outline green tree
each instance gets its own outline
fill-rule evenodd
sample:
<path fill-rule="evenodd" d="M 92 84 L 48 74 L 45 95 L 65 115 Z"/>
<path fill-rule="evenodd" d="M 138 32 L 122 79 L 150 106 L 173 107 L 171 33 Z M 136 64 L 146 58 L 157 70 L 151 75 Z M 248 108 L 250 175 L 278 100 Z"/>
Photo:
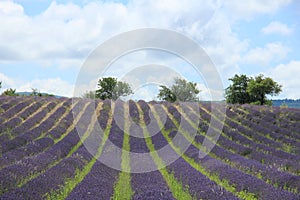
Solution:
<path fill-rule="evenodd" d="M 157 97 L 162 100 L 170 101 L 171 102 L 180 101 L 185 102 L 190 101 L 197 101 L 200 99 L 196 96 L 198 95 L 200 91 L 197 88 L 197 84 L 192 82 L 188 82 L 187 80 L 178 78 L 175 78 L 174 80 L 174 84 L 170 87 L 172 88 L 168 88 L 165 86 L 160 86 L 161 88 Z"/>
<path fill-rule="evenodd" d="M 275 82 L 272 78 L 266 77 L 266 78 L 261 74 L 257 76 L 254 78 L 250 78 L 245 75 L 237 75 L 237 73 L 234 77 L 229 79 L 229 80 L 233 82 L 229 87 L 225 89 L 225 93 L 226 101 L 229 103 L 233 103 L 233 104 L 237 103 L 242 104 L 248 103 L 258 105 L 272 105 L 272 101 L 268 100 L 266 96 L 267 95 L 271 95 L 271 96 L 279 94 L 281 91 L 282 86 Z"/>
<path fill-rule="evenodd" d="M 103 100 L 106 99 L 110 99 L 115 100 L 122 96 L 127 96 L 133 93 L 128 83 L 119 81 L 118 82 L 117 78 L 109 77 L 105 77 L 107 78 L 102 78 L 98 80 L 98 88 L 96 91 L 96 98 L 99 98 Z"/>
<path fill-rule="evenodd" d="M 2 95 L 11 96 L 18 96 L 20 95 L 16 93 L 16 89 L 8 88 L 10 89 L 5 90 L 2 94 Z"/>
<path fill-rule="evenodd" d="M 174 102 L 176 101 L 176 97 L 175 94 L 167 87 L 162 85 L 160 86 L 161 88 L 159 92 L 158 97 L 158 98 L 164 101 Z"/>
<path fill-rule="evenodd" d="M 227 102 L 230 103 L 234 104 L 238 103 L 240 104 L 251 103 L 253 99 L 252 98 L 250 94 L 248 93 L 247 89 L 249 82 L 252 79 L 244 75 L 237 75 L 237 73 L 234 77 L 227 79 L 233 82 L 232 83 L 229 87 L 228 86 L 225 90 L 225 97 Z"/>
<path fill-rule="evenodd" d="M 254 101 L 261 105 L 267 104 L 271 104 L 271 102 L 267 99 L 266 95 L 272 95 L 270 96 L 278 95 L 282 90 L 282 86 L 280 85 L 271 78 L 267 77 L 265 77 L 261 74 L 259 75 L 253 79 L 251 79 L 247 88 L 247 92 L 257 101 Z"/>
<path fill-rule="evenodd" d="M 82 96 L 82 98 L 89 98 L 93 99 L 96 98 L 96 92 L 94 91 L 86 91 Z"/>

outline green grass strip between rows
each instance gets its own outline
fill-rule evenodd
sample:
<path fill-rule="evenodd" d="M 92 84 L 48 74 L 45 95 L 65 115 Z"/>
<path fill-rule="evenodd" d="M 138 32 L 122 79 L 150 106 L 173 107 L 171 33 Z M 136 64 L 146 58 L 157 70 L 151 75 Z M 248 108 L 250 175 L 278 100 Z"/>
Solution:
<path fill-rule="evenodd" d="M 234 185 L 231 185 L 228 181 L 224 179 L 220 179 L 217 174 L 209 172 L 207 169 L 193 159 L 187 156 L 182 152 L 181 153 L 181 149 L 174 145 L 171 138 L 168 135 L 168 131 L 166 131 L 159 117 L 157 112 L 152 107 L 152 112 L 155 118 L 158 122 L 158 124 L 162 133 L 168 142 L 169 144 L 174 150 L 177 154 L 181 155 L 181 157 L 195 169 L 223 188 L 232 193 L 238 197 L 242 199 L 249 200 L 255 200 L 257 199 L 255 194 L 249 192 L 243 191 L 237 191 Z M 177 122 L 171 119 L 179 129 L 180 129 Z M 182 130 L 178 130 L 181 131 L 183 131 Z"/>
<path fill-rule="evenodd" d="M 139 110 L 140 118 L 140 122 L 145 138 L 146 143 L 148 148 L 149 148 L 151 156 L 165 180 L 171 191 L 174 197 L 179 200 L 189 200 L 196 199 L 189 192 L 187 187 L 184 187 L 181 182 L 180 182 L 175 178 L 174 173 L 169 173 L 165 167 L 166 166 L 164 162 L 160 157 L 157 152 L 153 144 L 152 140 L 148 131 L 145 124 L 142 113 L 143 112 L 139 106 L 140 105 L 137 105 Z"/>
<path fill-rule="evenodd" d="M 110 132 L 111 126 L 111 122 L 112 114 L 111 115 L 108 121 L 106 129 L 104 131 L 103 137 L 100 145 L 96 154 L 81 171 L 77 168 L 76 173 L 73 179 L 66 180 L 65 185 L 60 189 L 55 191 L 49 192 L 51 193 L 46 194 L 46 199 L 49 200 L 62 200 L 66 198 L 73 190 L 86 176 L 89 173 L 99 157 L 102 154 L 103 148 L 108 138 Z M 112 113 L 113 113 L 113 106 L 111 112 Z"/>
<path fill-rule="evenodd" d="M 226 163 L 232 167 L 237 169 L 247 174 L 255 177 L 264 181 L 268 184 L 270 184 L 274 187 L 278 187 L 275 185 L 277 184 L 275 181 L 275 183 L 265 177 L 260 174 L 262 173 L 252 172 L 253 169 L 247 169 L 237 165 L 237 164 L 232 162 L 228 159 L 224 159 L 215 154 L 211 152 L 210 152 L 207 154 L 216 159 L 221 160 Z M 189 135 L 186 131 L 181 129 L 182 130 L 180 130 L 183 136 L 197 148 L 202 151 L 205 151 L 206 149 L 202 147 L 200 143 L 195 142 L 194 138 Z M 196 130 L 198 129 L 196 124 L 184 113 L 183 113 L 179 111 L 180 113 L 191 126 Z M 285 187 L 284 190 L 286 190 L 296 194 L 297 192 L 298 194 L 298 189 L 296 188 Z M 173 122 L 174 123 L 178 126 L 178 122 L 173 116 L 169 115 L 169 116 Z M 219 145 L 219 144 L 215 144 L 221 148 L 223 148 L 224 147 Z M 205 132 L 204 134 L 200 132 L 201 135 L 205 137 Z"/>
<path fill-rule="evenodd" d="M 129 120 L 126 120 L 128 115 L 128 108 L 126 104 L 125 103 L 124 110 L 124 134 L 123 141 L 122 154 L 122 158 L 121 167 L 122 171 L 119 176 L 119 178 L 114 188 L 114 193 L 111 199 L 116 200 L 130 200 L 134 192 L 133 191 L 130 182 L 131 182 L 130 169 L 130 150 L 129 135 L 130 125 Z"/>

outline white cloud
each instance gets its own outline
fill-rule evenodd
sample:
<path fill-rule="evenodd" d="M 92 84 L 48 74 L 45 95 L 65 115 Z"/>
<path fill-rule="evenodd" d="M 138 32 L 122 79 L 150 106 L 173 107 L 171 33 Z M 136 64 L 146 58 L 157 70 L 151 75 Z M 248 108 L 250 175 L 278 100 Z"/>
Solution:
<path fill-rule="evenodd" d="M 127 6 L 119 3 L 107 2 L 103 3 L 97 2 L 91 2 L 82 7 L 71 3 L 65 4 L 59 4 L 53 1 L 47 10 L 39 15 L 32 17 L 26 16 L 21 5 L 11 2 L 0 2 L 0 8 L 3 7 L 7 12 L 0 13 L 0 60 L 17 60 L 15 59 L 28 60 L 77 59 L 83 60 L 89 52 L 106 39 L 118 33 L 136 28 L 151 27 L 174 29 L 184 33 L 198 40 L 204 47 L 212 57 L 218 65 L 222 65 L 222 68 L 235 65 L 240 58 L 240 53 L 247 45 L 247 41 L 242 41 L 232 32 L 232 20 L 228 14 L 228 8 L 234 16 L 239 16 L 246 11 L 252 14 L 272 12 L 289 3 L 290 1 L 254 1 L 245 3 L 238 1 L 229 1 L 221 2 L 216 0 L 204 1 L 190 0 L 192 1 L 168 1 L 168 0 L 157 2 L 144 0 L 140 1 L 131 0 Z M 5 52 L 11 52 L 6 56 Z"/>
<path fill-rule="evenodd" d="M 2 13 L 6 15 L 19 15 L 24 13 L 24 11 L 23 7 L 19 5 L 7 0 L 6 2 L 5 0 L 0 3 L 0 13 Z"/>
<path fill-rule="evenodd" d="M 214 90 L 210 88 L 209 89 L 206 85 L 198 83 L 197 86 L 197 87 L 200 91 L 199 95 L 198 95 L 200 99 L 200 100 L 209 101 L 219 101 L 224 100 L 224 91 L 222 90 L 223 91 Z"/>
<path fill-rule="evenodd" d="M 277 1 L 271 0 L 266 0 L 262 1 L 260 0 L 253 0 L 245 2 L 246 1 L 236 0 L 227 0 L 225 1 L 224 2 L 226 10 L 227 8 L 228 14 L 232 17 L 237 19 L 241 18 L 248 19 L 248 20 L 254 17 L 259 14 L 270 14 L 274 13 L 278 10 L 284 6 L 286 6 L 292 2 L 292 0 L 275 0 Z"/>
<path fill-rule="evenodd" d="M 283 86 L 283 92 L 277 97 L 282 98 L 284 98 L 299 99 L 300 95 L 300 83 L 299 79 L 300 69 L 300 61 L 294 60 L 296 61 L 290 61 L 289 63 L 285 64 L 281 64 L 277 66 L 268 73 L 274 80 Z"/>
<path fill-rule="evenodd" d="M 76 5 L 71 3 L 67 4 L 59 4 L 53 1 L 47 10 L 39 15 L 32 17 L 26 16 L 21 5 L 11 2 L 0 2 L 0 7 L 6 7 L 8 3 L 10 9 L 4 8 L 12 11 L 0 13 L 0 53 L 0 59 L 16 60 L 14 59 L 28 60 L 62 58 L 79 58 L 83 59 L 89 52 L 106 39 L 123 31 L 127 31 L 137 28 L 154 27 L 178 30 L 188 34 L 193 37 L 199 36 L 198 30 L 209 22 L 215 14 L 218 7 L 214 0 L 200 2 L 195 0 L 187 1 L 161 1 L 159 2 L 146 1 L 130 1 L 126 6 L 119 3 L 107 2 L 103 3 L 97 2 L 91 2 L 82 7 Z M 11 56 L 3 56 L 3 52 L 9 52 Z"/>
<path fill-rule="evenodd" d="M 195 0 L 186 1 L 164 0 L 159 2 L 144 0 L 132 0 L 125 5 L 113 2 L 90 2 L 81 7 L 72 3 L 62 4 L 53 1 L 47 10 L 36 16 L 27 16 L 21 6 L 11 1 L 0 1 L 0 65 L 5 62 L 15 62 L 16 60 L 36 62 L 42 66 L 55 66 L 61 69 L 78 69 L 92 50 L 107 39 L 121 32 L 145 27 L 164 28 L 179 31 L 196 40 L 203 47 L 217 67 L 224 80 L 239 70 L 238 62 L 242 59 L 241 54 L 247 50 L 249 41 L 241 39 L 236 34 L 232 28 L 236 20 L 248 19 L 259 14 L 273 13 L 289 3 L 289 0 L 267 1 L 254 0 L 246 3 L 236 0 L 225 1 L 213 0 L 205 0 L 201 1 Z M 267 63 L 274 58 L 279 58 L 286 55 L 286 47 L 280 50 L 283 45 L 277 43 L 273 45 L 251 50 L 246 58 L 247 62 L 258 62 Z M 47 80 L 40 80 L 36 82 L 31 81 L 26 89 L 30 89 L 31 86 L 46 89 Z M 70 84 L 66 82 L 61 82 L 64 91 L 69 95 Z M 265 58 L 260 58 L 258 53 L 263 53 Z M 54 88 L 50 91 L 63 92 Z M 55 79 L 49 78 L 50 82 Z M 82 88 L 86 89 L 92 85 Z"/>
<path fill-rule="evenodd" d="M 15 81 L 11 78 L 2 73 L 0 73 L 0 80 L 2 83 L 2 90 L 4 90 L 8 88 L 13 87 L 15 85 Z"/>
<path fill-rule="evenodd" d="M 279 61 L 285 58 L 290 50 L 290 49 L 279 42 L 275 42 L 273 43 L 269 43 L 267 44 L 263 47 L 259 47 L 249 50 L 246 54 L 242 59 L 242 61 L 248 63 L 252 64 L 256 64 L 260 66 L 264 66 L 269 65 L 271 61 Z"/>
<path fill-rule="evenodd" d="M 203 38 L 200 41 L 206 51 L 222 75 L 224 75 L 226 78 L 232 75 L 232 73 L 236 72 L 240 69 L 237 63 L 241 60 L 240 56 L 242 52 L 246 51 L 248 44 L 248 40 L 240 40 L 237 35 L 233 32 L 232 27 L 231 21 L 226 17 L 225 13 L 219 12 L 214 17 L 208 25 L 204 29 L 200 30 L 200 34 Z"/>
<path fill-rule="evenodd" d="M 265 27 L 261 29 L 263 30 L 260 30 L 265 34 L 273 34 L 275 33 L 283 35 L 290 35 L 293 31 L 293 29 L 288 27 L 287 25 L 280 22 L 274 21 L 270 23 Z"/>
<path fill-rule="evenodd" d="M 37 88 L 40 92 L 44 92 L 52 94 L 64 96 L 68 97 L 72 97 L 73 96 L 74 86 L 71 84 L 58 78 L 50 78 L 46 79 L 39 79 L 33 80 L 29 82 L 25 82 L 17 88 L 17 91 L 31 91 L 32 88 Z"/>
<path fill-rule="evenodd" d="M 2 81 L 2 84 L 1 93 L 5 90 L 9 88 L 17 89 L 15 90 L 18 92 L 31 92 L 32 88 L 36 88 L 41 92 L 45 92 L 51 94 L 59 95 L 68 97 L 72 97 L 73 95 L 74 89 L 74 85 L 71 84 L 59 78 L 38 79 L 35 79 L 31 81 L 26 81 L 19 79 L 15 79 L 6 75 L 2 73 L 0 73 L 0 81 Z"/>

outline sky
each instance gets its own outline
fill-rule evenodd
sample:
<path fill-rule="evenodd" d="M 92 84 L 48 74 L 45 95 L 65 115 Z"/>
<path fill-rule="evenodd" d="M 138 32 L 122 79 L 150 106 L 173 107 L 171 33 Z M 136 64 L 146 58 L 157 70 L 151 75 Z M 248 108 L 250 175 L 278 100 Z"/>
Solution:
<path fill-rule="evenodd" d="M 75 88 L 79 88 L 82 92 L 96 88 L 97 78 L 104 76 L 113 76 L 127 81 L 134 86 L 135 96 L 130 97 L 134 99 L 142 98 L 146 100 L 156 99 L 159 84 L 171 85 L 174 77 L 178 75 L 196 83 L 200 91 L 200 99 L 206 100 L 211 98 L 214 92 L 223 97 L 223 92 L 215 91 L 208 84 L 210 78 L 195 70 L 192 64 L 178 55 L 155 49 L 140 49 L 120 56 L 105 67 L 106 71 L 102 73 L 103 66 L 92 72 L 98 76 L 85 85 L 79 85 L 77 80 L 87 59 L 102 44 L 114 37 L 127 32 L 145 28 L 166 29 L 183 35 L 197 43 L 204 51 L 214 65 L 224 87 L 228 87 L 230 83 L 228 79 L 236 74 L 245 74 L 249 76 L 255 76 L 262 74 L 273 79 L 283 86 L 283 91 L 274 99 L 300 99 L 300 93 L 300 19 L 300 2 L 296 0 L 267 0 L 263 1 L 257 0 L 242 1 L 238 0 L 164 0 L 156 1 L 142 0 L 116 1 L 76 0 L 0 0 L 0 80 L 2 84 L 1 92 L 8 88 L 15 88 L 18 92 L 29 91 L 35 87 L 40 91 L 70 97 L 75 96 Z M 136 39 L 132 38 L 124 43 L 118 43 L 111 49 L 106 50 L 113 53 L 127 42 L 134 43 Z M 177 40 L 172 46 L 183 47 Z M 156 40 L 162 42 L 158 36 Z"/>

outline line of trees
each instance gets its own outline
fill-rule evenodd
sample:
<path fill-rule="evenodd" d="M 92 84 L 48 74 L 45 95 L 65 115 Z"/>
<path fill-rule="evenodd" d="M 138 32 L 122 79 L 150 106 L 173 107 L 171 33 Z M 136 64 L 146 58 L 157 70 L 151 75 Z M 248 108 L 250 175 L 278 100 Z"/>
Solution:
<path fill-rule="evenodd" d="M 269 77 L 265 77 L 261 74 L 255 77 L 249 77 L 243 74 L 242 75 L 234 74 L 236 75 L 228 80 L 232 82 L 225 90 L 225 98 L 227 103 L 238 104 L 272 105 L 272 101 L 267 99 L 267 94 L 272 96 L 277 95 L 282 91 L 282 86 Z M 199 101 L 198 95 L 201 91 L 197 89 L 197 84 L 180 78 L 175 78 L 174 83 L 170 88 L 161 84 L 157 98 L 160 100 L 172 102 L 176 102 Z M 94 91 L 88 91 L 82 96 L 86 98 L 98 98 L 103 100 L 108 99 L 117 100 L 115 99 L 133 94 L 133 91 L 128 83 L 117 80 L 117 78 L 109 77 L 99 78 L 97 86 L 99 87 Z M 2 95 L 15 96 L 19 95 L 15 89 L 9 88 L 2 93 Z M 43 94 L 33 87 L 30 96 L 54 96 L 50 94 Z M 2 87 L 2 82 L 0 82 L 0 90 Z"/>
<path fill-rule="evenodd" d="M 271 78 L 265 77 L 261 74 L 253 78 L 245 75 L 244 74 L 240 75 L 236 74 L 235 76 L 229 79 L 232 83 L 229 87 L 225 89 L 225 96 L 226 102 L 234 104 L 245 104 L 268 105 L 272 105 L 272 101 L 267 99 L 266 95 L 272 95 L 270 96 L 278 95 L 282 90 L 282 86 L 280 85 Z M 199 101 L 198 95 L 201 91 L 197 89 L 197 84 L 180 78 L 174 78 L 174 84 L 170 87 L 160 85 L 159 94 L 158 92 L 157 98 L 164 101 L 175 102 Z M 133 93 L 131 89 L 129 84 L 125 82 L 119 81 L 116 78 L 108 77 L 99 79 L 98 84 L 98 89 L 95 91 L 89 91 L 84 94 L 84 97 L 91 98 L 110 99 L 115 100 L 123 96 L 127 96 Z"/>
<path fill-rule="evenodd" d="M 47 97 L 52 96 L 52 97 L 55 95 L 46 93 L 42 93 L 36 88 L 32 88 L 32 92 L 28 95 L 31 96 L 36 96 L 43 97 L 41 96 Z M 9 88 L 7 89 L 3 92 L 2 93 L 1 95 L 10 96 L 20 96 L 20 94 L 16 92 L 16 89 Z M 0 90 L 2 87 L 2 81 L 0 81 Z M 24 94 L 23 96 L 25 96 Z"/>
<path fill-rule="evenodd" d="M 175 78 L 174 80 L 174 84 L 169 88 L 161 84 L 158 96 L 157 94 L 158 99 L 165 101 L 173 102 L 180 101 L 199 101 L 198 95 L 200 91 L 197 88 L 197 83 L 189 82 L 185 79 Z M 117 100 L 115 99 L 133 94 L 133 92 L 129 84 L 125 82 L 119 81 L 115 78 L 109 77 L 105 77 L 107 78 L 102 78 L 98 80 L 98 87 L 96 91 L 88 91 L 82 95 L 85 98 L 98 98 L 103 100 L 108 99 Z"/>

